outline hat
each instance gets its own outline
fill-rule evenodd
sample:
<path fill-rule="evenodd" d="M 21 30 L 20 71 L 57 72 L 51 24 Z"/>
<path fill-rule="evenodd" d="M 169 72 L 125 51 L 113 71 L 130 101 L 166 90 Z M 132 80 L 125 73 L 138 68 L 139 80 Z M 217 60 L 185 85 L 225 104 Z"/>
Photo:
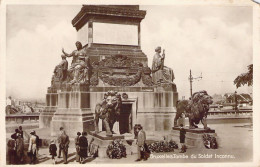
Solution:
<path fill-rule="evenodd" d="M 35 131 L 33 130 L 29 133 L 33 135 L 35 134 Z"/>
<path fill-rule="evenodd" d="M 53 139 L 51 139 L 50 142 L 53 143 L 56 141 Z"/>
<path fill-rule="evenodd" d="M 156 46 L 155 52 L 156 52 L 162 48 L 159 46 L 157 48 Z"/>

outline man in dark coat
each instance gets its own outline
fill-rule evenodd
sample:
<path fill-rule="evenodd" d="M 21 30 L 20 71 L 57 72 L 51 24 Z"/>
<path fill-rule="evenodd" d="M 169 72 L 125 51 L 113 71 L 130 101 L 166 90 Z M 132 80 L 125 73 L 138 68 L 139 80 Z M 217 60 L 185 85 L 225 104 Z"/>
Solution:
<path fill-rule="evenodd" d="M 18 135 L 19 131 L 18 129 L 15 129 L 15 134 L 14 132 L 11 136 L 12 139 L 16 140 L 18 136 L 17 133 Z"/>
<path fill-rule="evenodd" d="M 185 136 L 186 132 L 184 128 L 183 129 L 183 124 L 180 124 L 180 142 L 182 147 L 181 148 L 181 152 L 179 153 L 182 153 L 186 152 L 185 140 Z"/>
<path fill-rule="evenodd" d="M 22 140 L 23 138 L 23 133 L 22 126 L 19 126 L 19 132 L 21 135 Z"/>
<path fill-rule="evenodd" d="M 16 140 L 16 148 L 17 160 L 18 164 L 22 164 L 24 159 L 24 142 L 22 138 L 21 139 L 21 134 L 19 133 L 16 135 L 18 136 Z"/>
<path fill-rule="evenodd" d="M 76 162 L 79 162 L 80 159 L 79 154 L 79 139 L 81 135 L 81 133 L 79 132 L 77 132 L 77 138 L 76 136 L 75 141 L 76 155 Z"/>
<path fill-rule="evenodd" d="M 64 164 L 67 164 L 67 159 L 68 151 L 69 143 L 70 143 L 68 135 L 66 134 L 64 130 L 63 129 L 63 133 L 59 136 L 60 145 L 60 149 L 63 155 Z"/>
<path fill-rule="evenodd" d="M 80 136 L 79 141 L 79 149 L 80 149 L 79 153 L 80 159 L 80 163 L 83 163 L 84 161 L 88 156 L 88 141 L 86 135 L 87 137 L 87 132 L 82 132 L 82 136 Z"/>
<path fill-rule="evenodd" d="M 7 145 L 8 149 L 8 153 L 7 151 L 8 155 L 7 155 L 9 162 L 9 164 L 16 164 L 16 161 L 17 157 L 15 145 L 16 145 L 16 141 L 14 139 L 10 139 L 10 141 L 9 139 Z"/>

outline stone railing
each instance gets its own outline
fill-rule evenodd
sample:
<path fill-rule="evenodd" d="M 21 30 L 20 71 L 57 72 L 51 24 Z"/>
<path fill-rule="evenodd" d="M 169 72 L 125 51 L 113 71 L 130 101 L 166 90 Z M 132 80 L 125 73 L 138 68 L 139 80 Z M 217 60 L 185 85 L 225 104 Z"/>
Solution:
<path fill-rule="evenodd" d="M 235 111 L 237 110 L 228 110 L 214 111 L 210 111 L 208 112 L 208 116 L 228 116 L 226 117 L 233 116 L 252 116 L 253 114 L 253 110 L 249 109 L 238 109 L 240 110 Z"/>
<path fill-rule="evenodd" d="M 21 124 L 34 123 L 38 123 L 39 121 L 39 117 L 40 113 L 31 113 L 29 114 L 19 114 L 7 115 L 5 116 L 6 124 Z"/>

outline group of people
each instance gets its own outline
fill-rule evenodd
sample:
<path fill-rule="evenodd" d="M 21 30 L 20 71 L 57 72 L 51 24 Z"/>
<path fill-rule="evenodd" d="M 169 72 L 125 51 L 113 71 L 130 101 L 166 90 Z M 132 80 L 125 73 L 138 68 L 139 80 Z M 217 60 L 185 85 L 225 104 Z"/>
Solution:
<path fill-rule="evenodd" d="M 26 160 L 25 152 L 26 153 L 24 141 L 24 132 L 21 125 L 19 128 L 14 130 L 16 132 L 11 135 L 11 139 L 7 142 L 7 146 L 8 150 L 7 152 L 9 161 L 9 164 L 24 164 Z M 31 135 L 29 139 L 29 145 L 27 153 L 30 159 L 30 163 L 32 164 L 36 163 L 38 151 L 39 149 L 39 137 L 37 136 L 35 131 L 31 131 Z"/>
<path fill-rule="evenodd" d="M 11 139 L 7 142 L 8 150 L 9 164 L 23 164 L 25 159 L 24 137 L 24 133 L 21 126 L 11 135 Z M 70 140 L 63 127 L 60 128 L 60 133 L 57 139 L 58 145 L 58 149 L 55 143 L 56 143 L 54 139 L 51 140 L 49 147 L 49 152 L 52 158 L 53 164 L 57 164 L 55 158 L 57 155 L 57 149 L 58 151 L 58 158 L 61 158 L 61 152 L 63 158 L 64 164 L 68 164 L 68 151 Z M 87 132 L 77 132 L 77 137 L 75 138 L 76 158 L 76 162 L 79 162 L 81 164 L 85 161 L 88 156 L 88 152 L 91 152 L 91 148 L 89 146 L 92 142 L 88 143 Z M 138 157 L 136 161 L 140 161 L 142 160 L 146 161 L 150 156 L 150 152 L 146 143 L 146 134 L 141 125 L 136 126 L 135 135 L 136 133 L 137 155 Z M 39 150 L 40 140 L 35 131 L 34 130 L 30 132 L 29 145 L 27 153 L 28 157 L 30 157 L 30 163 L 35 164 L 37 159 L 37 155 Z M 181 123 L 180 133 L 181 153 L 186 152 L 185 139 L 185 131 Z"/>
<path fill-rule="evenodd" d="M 83 133 L 77 132 L 77 136 L 75 139 L 76 157 L 76 162 L 78 162 L 82 164 L 86 159 L 88 156 L 88 147 L 87 132 L 81 132 Z M 63 127 L 61 127 L 60 130 L 60 135 L 59 135 L 57 140 L 58 142 L 58 147 L 59 149 L 58 154 L 58 158 L 61 158 L 61 152 L 62 154 L 63 160 L 64 162 L 62 163 L 67 164 L 68 162 L 68 152 L 69 144 L 70 142 L 69 137 L 66 133 Z M 57 156 L 57 147 L 55 143 L 55 139 L 51 140 L 51 144 L 49 146 L 49 152 L 52 157 L 53 163 L 53 164 L 57 164 L 56 163 L 55 157 Z"/>
<path fill-rule="evenodd" d="M 11 139 L 7 142 L 8 152 L 9 165 L 10 164 L 22 164 L 24 160 L 24 144 L 23 133 L 22 126 L 18 126 L 20 127 L 14 131 L 16 132 L 11 135 Z"/>

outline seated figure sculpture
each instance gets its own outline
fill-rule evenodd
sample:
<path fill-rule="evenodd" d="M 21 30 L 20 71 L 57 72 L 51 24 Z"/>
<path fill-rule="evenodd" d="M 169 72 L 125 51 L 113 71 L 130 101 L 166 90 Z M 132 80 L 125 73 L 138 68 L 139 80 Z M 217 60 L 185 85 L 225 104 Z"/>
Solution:
<path fill-rule="evenodd" d="M 76 43 L 77 50 L 75 50 L 70 54 L 66 53 L 63 48 L 62 51 L 66 57 L 73 57 L 73 59 L 70 67 L 68 71 L 70 80 L 69 84 L 80 83 L 89 83 L 89 78 L 90 78 L 89 74 L 90 70 L 90 62 L 89 58 L 82 47 L 82 45 L 78 40 Z"/>
<path fill-rule="evenodd" d="M 161 83 L 168 83 L 174 85 L 176 84 L 173 82 L 174 78 L 174 74 L 172 69 L 166 66 L 164 66 L 165 52 L 165 50 L 163 50 L 163 54 L 161 56 L 161 48 L 159 45 L 155 50 L 156 53 L 153 58 L 152 67 L 152 79 L 154 84 L 157 85 Z"/>
<path fill-rule="evenodd" d="M 56 66 L 54 70 L 54 74 L 57 79 L 58 77 L 60 81 L 64 81 L 66 78 L 67 71 L 68 67 L 68 63 L 66 59 L 66 56 L 65 55 L 61 55 L 62 61 Z"/>

